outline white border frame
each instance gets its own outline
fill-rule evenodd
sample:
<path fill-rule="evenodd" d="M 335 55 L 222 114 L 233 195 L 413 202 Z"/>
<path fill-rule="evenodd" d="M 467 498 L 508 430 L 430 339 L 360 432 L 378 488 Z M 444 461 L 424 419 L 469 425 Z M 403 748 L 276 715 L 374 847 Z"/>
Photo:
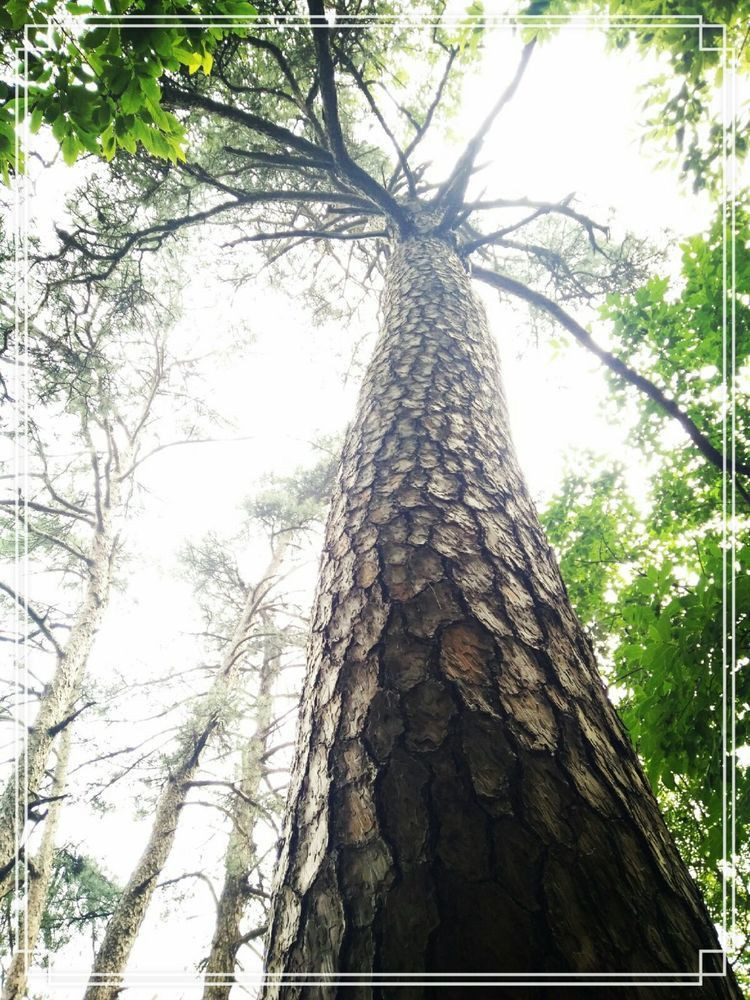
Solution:
<path fill-rule="evenodd" d="M 722 420 L 723 479 L 722 484 L 723 605 L 722 692 L 722 839 L 723 845 L 722 932 L 728 939 L 736 932 L 736 894 L 734 879 L 728 907 L 727 871 L 733 872 L 737 845 L 734 806 L 736 796 L 735 731 L 736 663 L 736 602 L 734 564 L 736 556 L 735 505 L 735 417 L 736 267 L 735 254 L 736 166 L 733 110 L 736 106 L 736 54 L 727 41 L 727 26 L 705 23 L 702 15 L 611 15 L 607 12 L 599 15 L 454 15 L 437 18 L 418 15 L 349 15 L 335 20 L 339 26 L 378 23 L 412 26 L 474 23 L 496 28 L 534 24 L 561 29 L 632 27 L 693 27 L 698 30 L 700 50 L 721 52 L 724 77 L 721 88 L 723 137 L 721 202 L 730 206 L 723 228 L 723 307 L 722 326 L 724 405 Z M 132 988 L 158 986 L 174 989 L 199 988 L 204 984 L 258 986 L 268 983 L 362 985 L 517 986 L 702 986 L 706 978 L 727 975 L 727 952 L 715 949 L 699 949 L 697 971 L 666 973 L 470 973 L 460 974 L 386 973 L 262 973 L 191 974 L 172 971 L 125 972 L 116 976 L 94 976 L 88 971 L 28 973 L 29 986 L 84 986 L 90 982 Z M 29 199 L 22 183 L 17 183 L 14 202 L 15 266 L 15 334 L 20 348 L 15 375 L 16 388 L 21 387 L 14 423 L 15 486 L 28 493 L 28 458 L 18 441 L 27 441 L 29 405 L 27 381 L 21 376 L 28 361 L 28 259 Z M 309 28 L 308 18 L 287 16 L 143 15 L 91 15 L 87 22 L 148 27 L 172 27 L 183 24 L 228 28 Z M 17 593 L 29 594 L 28 531 L 25 518 L 22 526 L 16 522 L 14 579 Z M 15 866 L 14 882 L 17 901 L 23 872 L 24 893 L 14 915 L 17 941 L 21 912 L 28 915 L 28 858 Z M 24 779 L 23 813 L 16 786 L 15 847 L 19 851 L 28 805 L 27 783 Z M 29 723 L 29 706 L 24 702 L 22 741 L 15 737 L 16 761 L 22 755 L 26 780 Z M 14 661 L 14 686 L 27 676 L 28 654 L 25 644 L 17 643 Z M 28 114 L 22 124 L 16 103 L 16 154 L 30 146 Z M 24 63 L 23 83 L 28 80 L 29 28 L 39 25 L 24 25 L 24 46 L 15 51 Z M 703 956 L 721 955 L 721 971 L 706 971 Z M 721 46 L 704 44 L 704 28 L 721 34 Z M 17 602 L 13 619 L 20 635 L 22 608 Z M 732 709 L 729 735 L 726 727 L 730 704 Z M 727 247 L 727 224 L 731 231 L 731 245 Z M 727 290 L 732 296 L 728 315 Z M 17 79 L 14 96 L 20 97 Z M 29 952 L 27 937 L 22 950 Z M 727 454 L 728 422 L 730 446 Z M 728 750 L 732 761 L 727 768 Z"/>

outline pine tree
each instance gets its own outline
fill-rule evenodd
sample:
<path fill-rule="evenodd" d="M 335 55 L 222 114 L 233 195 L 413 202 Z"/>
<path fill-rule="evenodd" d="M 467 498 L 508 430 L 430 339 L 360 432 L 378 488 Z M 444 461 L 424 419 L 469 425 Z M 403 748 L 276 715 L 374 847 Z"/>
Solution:
<path fill-rule="evenodd" d="M 471 275 L 542 308 L 684 429 L 705 461 L 719 470 L 723 459 L 716 441 L 647 377 L 599 347 L 557 299 L 583 297 L 636 281 L 647 264 L 633 244 L 609 245 L 606 231 L 570 203 L 469 196 L 483 139 L 520 84 L 534 44 L 526 44 L 517 71 L 444 181 L 432 183 L 417 151 L 446 95 L 462 43 L 433 31 L 431 53 L 446 60 L 433 97 L 416 112 L 402 104 L 397 137 L 375 95 L 391 51 L 408 51 L 407 33 L 388 26 L 380 36 L 361 21 L 327 23 L 321 0 L 309 0 L 310 28 L 275 37 L 260 30 L 228 37 L 216 48 L 210 81 L 169 72 L 161 77 L 161 101 L 204 135 L 185 164 L 169 170 L 150 161 L 142 174 L 120 173 L 119 184 L 144 202 L 158 194 L 155 215 L 137 231 L 101 198 L 97 206 L 106 224 L 95 244 L 84 212 L 58 252 L 67 280 L 95 281 L 113 270 L 127 253 L 146 252 L 184 226 L 233 220 L 239 242 L 267 243 L 271 260 L 313 240 L 332 248 L 313 273 L 321 295 L 338 241 L 354 245 L 366 284 L 384 258 L 382 327 L 344 450 L 332 503 L 315 608 L 299 739 L 270 931 L 266 996 L 382 996 L 411 973 L 455 977 L 472 972 L 519 974 L 518 997 L 536 997 L 555 974 L 632 984 L 633 996 L 648 997 L 661 976 L 660 997 L 676 997 L 703 970 L 702 993 L 711 997 L 739 997 L 734 977 L 701 951 L 721 951 L 713 925 L 659 814 L 639 761 L 604 692 L 588 640 L 573 612 L 514 455 L 493 344 L 470 282 Z M 516 236 L 558 218 L 577 223 L 580 239 L 572 252 L 587 263 L 584 279 L 563 257 Z M 505 271 L 499 252 L 524 255 L 552 283 L 557 300 Z M 396 152 L 394 162 L 359 136 L 356 119 L 365 110 Z M 430 997 L 434 989 L 418 978 L 401 995 Z M 338 988 L 337 974 L 361 977 L 363 986 Z M 313 988 L 288 981 L 321 975 L 333 978 Z M 598 985 L 592 995 L 608 996 L 612 987 Z"/>

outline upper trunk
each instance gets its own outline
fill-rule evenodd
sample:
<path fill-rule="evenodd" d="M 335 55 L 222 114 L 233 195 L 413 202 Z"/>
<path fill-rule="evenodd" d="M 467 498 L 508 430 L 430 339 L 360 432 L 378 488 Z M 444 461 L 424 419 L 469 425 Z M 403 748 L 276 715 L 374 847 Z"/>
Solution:
<path fill-rule="evenodd" d="M 436 238 L 418 237 L 396 246 L 389 264 L 383 303 L 383 326 L 346 443 L 329 521 L 313 621 L 308 672 L 269 942 L 268 974 L 359 972 L 364 983 L 374 973 L 521 973 L 521 983 L 558 982 L 550 973 L 610 973 L 609 982 L 696 982 L 702 949 L 719 948 L 713 926 L 659 814 L 632 747 L 603 690 L 589 643 L 573 612 L 514 455 L 493 342 L 461 261 L 448 244 Z M 381 985 L 339 989 L 331 980 L 320 987 L 269 983 L 265 996 L 378 997 L 391 992 Z M 733 979 L 706 978 L 702 997 L 739 997 Z M 628 996 L 683 997 L 683 987 L 631 987 Z M 428 997 L 436 987 L 414 984 L 397 996 Z M 537 996 L 537 985 L 517 986 L 516 998 Z"/>

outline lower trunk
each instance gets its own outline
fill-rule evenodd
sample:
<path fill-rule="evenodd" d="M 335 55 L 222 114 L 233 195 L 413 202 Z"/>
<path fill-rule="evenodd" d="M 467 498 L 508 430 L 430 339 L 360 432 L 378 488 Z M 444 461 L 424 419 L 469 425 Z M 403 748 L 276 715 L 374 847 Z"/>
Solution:
<path fill-rule="evenodd" d="M 51 802 L 44 822 L 41 845 L 38 852 L 28 867 L 28 880 L 26 892 L 26 904 L 19 921 L 18 945 L 3 985 L 2 1000 L 20 1000 L 27 995 L 26 991 L 28 971 L 31 967 L 44 912 L 51 878 L 55 839 L 65 789 L 70 748 L 70 728 L 66 728 L 61 735 L 51 793 Z"/>
<path fill-rule="evenodd" d="M 267 595 L 283 559 L 286 543 L 280 543 L 260 583 L 248 593 L 245 606 L 215 680 L 206 696 L 204 710 L 196 712 L 186 727 L 170 777 L 160 794 L 148 843 L 130 878 L 107 925 L 103 939 L 95 958 L 84 1000 L 114 1000 L 123 991 L 118 979 L 124 971 L 159 878 L 172 850 L 180 814 L 189 794 L 190 782 L 195 778 L 203 749 L 230 707 L 235 683 L 249 640 L 249 631 Z"/>
<path fill-rule="evenodd" d="M 279 860 L 268 952 L 266 998 L 464 997 L 466 989 L 433 985 L 481 972 L 483 981 L 516 982 L 515 998 L 550 996 L 541 986 L 587 983 L 586 997 L 611 996 L 612 986 L 630 982 L 628 997 L 684 998 L 684 984 L 697 981 L 702 958 L 709 973 L 717 966 L 701 949 L 719 949 L 716 932 L 665 827 L 631 745 L 603 689 L 589 643 L 573 613 L 513 452 L 493 342 L 461 261 L 445 241 L 421 236 L 396 246 L 388 267 L 381 333 L 344 451 L 329 521 L 312 630 L 308 671 L 283 849 Z M 739 998 L 732 974 L 702 980 L 702 998 Z M 363 985 L 339 987 L 335 975 L 348 973 Z"/>
<path fill-rule="evenodd" d="M 241 796 L 235 796 L 232 828 L 226 855 L 224 884 L 218 901 L 216 925 L 205 969 L 205 982 L 203 1000 L 228 1000 L 231 989 L 237 954 L 243 942 L 242 921 L 249 900 L 248 881 L 257 859 L 253 837 L 257 808 L 253 802 L 257 797 L 264 765 L 263 758 L 267 749 L 269 728 L 272 718 L 271 688 L 278 671 L 278 650 L 275 640 L 267 641 L 258 692 L 258 709 L 256 715 L 256 732 L 243 753 L 242 774 L 240 785 Z"/>

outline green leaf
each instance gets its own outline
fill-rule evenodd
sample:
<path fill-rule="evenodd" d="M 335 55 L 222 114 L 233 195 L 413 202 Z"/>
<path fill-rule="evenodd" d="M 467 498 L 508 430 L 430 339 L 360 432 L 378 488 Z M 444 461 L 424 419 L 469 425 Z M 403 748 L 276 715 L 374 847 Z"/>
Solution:
<path fill-rule="evenodd" d="M 63 114 L 59 113 L 57 117 L 53 120 L 51 128 L 54 138 L 59 142 L 61 142 L 65 135 L 67 130 L 67 123 Z"/>
<path fill-rule="evenodd" d="M 156 80 L 149 76 L 140 78 L 140 90 L 150 102 L 158 105 L 161 97 L 161 89 Z"/>
<path fill-rule="evenodd" d="M 64 161 L 68 166 L 72 166 L 76 162 L 80 149 L 79 144 L 75 136 L 68 134 L 62 139 L 61 148 Z"/>
<path fill-rule="evenodd" d="M 172 53 L 182 64 L 187 66 L 190 72 L 195 72 L 202 64 L 202 58 L 200 54 L 196 52 L 191 52 L 181 47 L 174 47 Z"/>
<path fill-rule="evenodd" d="M 103 155 L 107 160 L 111 160 L 115 154 L 117 145 L 117 141 L 115 137 L 113 125 L 109 125 L 104 131 L 101 136 L 101 146 Z"/>
<path fill-rule="evenodd" d="M 123 113 L 128 114 L 136 112 L 143 106 L 144 100 L 140 84 L 138 78 L 132 78 L 126 89 L 119 99 L 120 107 Z"/>
<path fill-rule="evenodd" d="M 44 109 L 40 106 L 36 106 L 32 112 L 30 120 L 30 131 L 34 134 L 38 133 L 43 122 L 44 114 Z"/>

